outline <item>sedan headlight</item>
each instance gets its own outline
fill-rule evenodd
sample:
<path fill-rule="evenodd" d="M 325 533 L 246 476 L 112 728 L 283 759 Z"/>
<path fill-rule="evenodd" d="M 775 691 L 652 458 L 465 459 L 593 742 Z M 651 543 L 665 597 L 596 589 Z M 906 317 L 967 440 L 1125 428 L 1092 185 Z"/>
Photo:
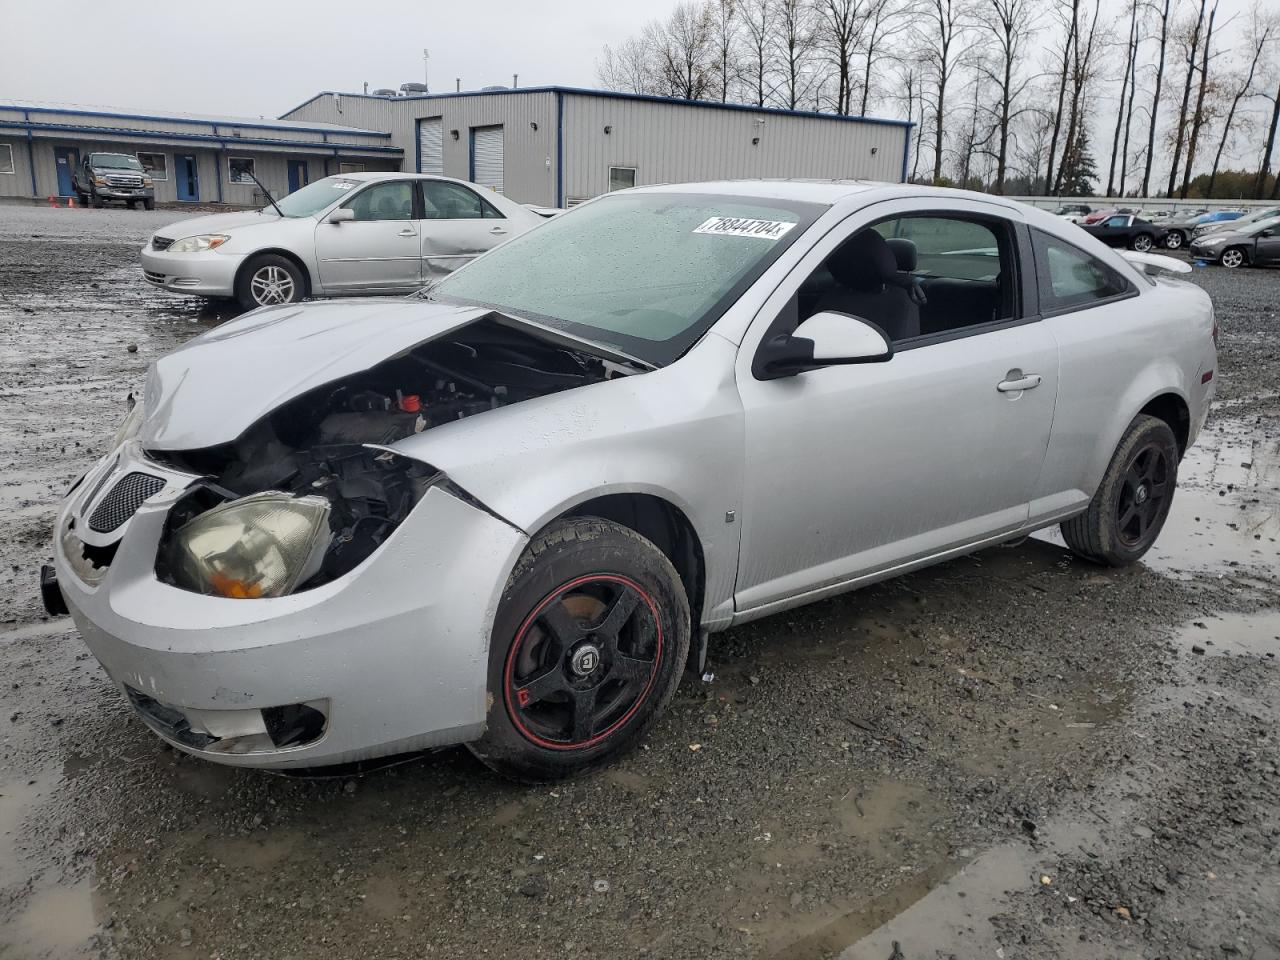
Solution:
<path fill-rule="evenodd" d="M 1198 241 L 1201 246 L 1215 246 L 1224 244 L 1226 241 L 1226 237 L 1210 237 L 1206 238 L 1202 238 Z"/>
<path fill-rule="evenodd" d="M 228 235 L 199 235 L 178 240 L 170 246 L 169 251 L 176 253 L 192 253 L 215 249 L 231 239 Z"/>
<path fill-rule="evenodd" d="M 273 491 L 251 495 L 211 509 L 176 530 L 171 543 L 172 574 L 177 585 L 204 594 L 246 599 L 281 597 L 319 571 L 331 538 L 329 527 L 330 501 L 318 496 L 294 497 L 286 493 Z"/>
<path fill-rule="evenodd" d="M 123 421 L 117 431 L 112 442 L 111 449 L 116 450 L 124 443 L 134 437 L 139 431 L 143 418 L 143 405 L 137 401 L 132 393 L 128 396 L 128 411 Z"/>

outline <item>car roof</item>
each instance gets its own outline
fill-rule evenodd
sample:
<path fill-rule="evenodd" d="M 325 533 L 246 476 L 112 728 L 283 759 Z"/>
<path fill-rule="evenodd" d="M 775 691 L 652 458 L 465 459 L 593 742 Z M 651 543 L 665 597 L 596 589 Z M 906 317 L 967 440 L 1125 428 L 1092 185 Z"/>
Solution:
<path fill-rule="evenodd" d="M 865 205 L 885 199 L 935 197 L 944 202 L 960 199 L 971 199 L 1018 209 L 1026 209 L 1025 205 L 995 195 L 955 189 L 906 183 L 895 183 L 860 180 L 791 179 L 747 179 L 652 185 L 632 188 L 626 192 L 650 193 L 708 194 L 806 202 L 832 206 L 854 198 Z"/>

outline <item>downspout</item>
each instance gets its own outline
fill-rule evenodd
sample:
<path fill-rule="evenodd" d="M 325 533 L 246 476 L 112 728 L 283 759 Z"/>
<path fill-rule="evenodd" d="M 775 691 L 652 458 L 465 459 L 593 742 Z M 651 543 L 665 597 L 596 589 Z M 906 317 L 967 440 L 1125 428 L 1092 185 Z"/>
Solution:
<path fill-rule="evenodd" d="M 908 180 L 909 159 L 910 155 L 911 133 L 913 127 L 915 126 L 914 121 L 909 121 L 904 128 L 904 145 L 903 152 L 901 182 L 905 184 Z"/>
<path fill-rule="evenodd" d="M 24 111 L 24 120 L 27 125 L 26 133 L 27 135 L 27 150 L 32 192 L 32 197 L 36 199 L 39 197 L 37 185 L 36 169 L 34 157 L 33 144 L 33 134 L 30 125 L 30 111 Z"/>
<path fill-rule="evenodd" d="M 557 90 L 555 95 L 557 115 L 556 126 L 556 173 L 555 206 L 561 209 L 564 205 L 563 180 L 563 94 Z"/>

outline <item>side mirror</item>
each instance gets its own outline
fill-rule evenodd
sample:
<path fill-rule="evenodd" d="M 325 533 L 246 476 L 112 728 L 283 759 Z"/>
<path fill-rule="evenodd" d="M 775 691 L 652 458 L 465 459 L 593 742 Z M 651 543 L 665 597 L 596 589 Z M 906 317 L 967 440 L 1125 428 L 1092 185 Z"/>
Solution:
<path fill-rule="evenodd" d="M 762 344 L 759 367 L 764 379 L 776 379 L 827 366 L 884 362 L 893 357 L 893 345 L 883 331 L 868 321 L 851 315 L 824 310 L 800 323 L 792 334 L 779 334 Z"/>
<path fill-rule="evenodd" d="M 1263 231 L 1258 235 L 1262 238 L 1270 238 L 1274 236 L 1274 230 L 1268 229 Z"/>
<path fill-rule="evenodd" d="M 354 210 L 347 207 L 340 207 L 335 210 L 326 218 L 329 223 L 337 225 L 343 222 L 353 221 L 355 218 Z"/>

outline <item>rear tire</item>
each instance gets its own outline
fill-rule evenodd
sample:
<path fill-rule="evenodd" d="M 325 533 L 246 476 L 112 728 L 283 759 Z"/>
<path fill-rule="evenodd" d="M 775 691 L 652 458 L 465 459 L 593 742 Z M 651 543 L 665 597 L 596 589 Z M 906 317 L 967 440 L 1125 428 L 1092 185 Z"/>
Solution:
<path fill-rule="evenodd" d="M 501 775 L 524 783 L 549 782 L 574 776 L 608 763 L 635 745 L 651 728 L 676 691 L 689 653 L 690 612 L 683 584 L 668 558 L 650 541 L 629 528 L 602 519 L 578 518 L 558 522 L 530 543 L 509 578 L 498 609 L 490 645 L 488 677 L 489 705 L 486 734 L 468 747 L 478 759 Z"/>
<path fill-rule="evenodd" d="M 1168 233 L 1165 238 L 1164 243 L 1167 249 L 1175 250 L 1179 249 L 1183 246 L 1185 239 L 1181 231 L 1173 230 Z"/>
<path fill-rule="evenodd" d="M 1132 249 L 1138 252 L 1149 252 L 1152 248 L 1154 244 L 1154 238 L 1149 234 L 1143 233 L 1134 237 L 1132 241 Z"/>
<path fill-rule="evenodd" d="M 264 306 L 298 302 L 306 296 L 306 279 L 298 266 L 286 258 L 275 254 L 264 254 L 253 258 L 243 267 L 236 281 L 235 291 L 237 300 L 247 311 Z"/>
<path fill-rule="evenodd" d="M 1092 562 L 1113 566 L 1124 566 L 1141 558 L 1155 542 L 1167 517 L 1175 492 L 1179 454 L 1177 442 L 1171 429 L 1163 420 L 1147 415 L 1138 415 L 1126 430 L 1086 511 L 1062 523 L 1060 529 L 1069 548 L 1077 555 Z"/>

